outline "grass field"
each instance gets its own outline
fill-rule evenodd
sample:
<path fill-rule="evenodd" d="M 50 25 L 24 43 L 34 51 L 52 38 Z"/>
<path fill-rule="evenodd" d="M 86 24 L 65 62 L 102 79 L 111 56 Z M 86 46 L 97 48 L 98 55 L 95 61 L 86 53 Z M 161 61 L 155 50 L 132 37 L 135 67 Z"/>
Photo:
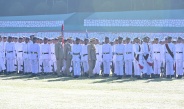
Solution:
<path fill-rule="evenodd" d="M 60 78 L 52 76 L 43 76 L 31 78 L 27 76 L 19 75 L 11 75 L 7 76 L 1 75 L 0 78 L 0 109 L 128 109 L 159 109 L 180 109 L 184 108 L 184 79 L 157 79 L 139 80 L 131 78 L 127 79 L 116 80 L 116 78 L 100 78 L 92 79 L 80 78 L 76 79 L 65 77 Z"/>

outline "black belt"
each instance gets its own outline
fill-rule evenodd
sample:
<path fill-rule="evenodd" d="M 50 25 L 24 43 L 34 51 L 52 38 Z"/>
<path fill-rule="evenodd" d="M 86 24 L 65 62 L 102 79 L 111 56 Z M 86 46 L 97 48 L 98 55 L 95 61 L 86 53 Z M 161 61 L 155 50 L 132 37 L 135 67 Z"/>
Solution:
<path fill-rule="evenodd" d="M 156 53 L 161 53 L 159 52 L 153 52 Z"/>
<path fill-rule="evenodd" d="M 108 52 L 104 53 L 102 54 L 111 54 Z"/>
<path fill-rule="evenodd" d="M 7 53 L 12 53 L 14 51 L 7 51 Z"/>
<path fill-rule="evenodd" d="M 182 52 L 175 52 L 178 53 L 184 53 Z"/>
<path fill-rule="evenodd" d="M 131 54 L 133 52 L 126 52 L 126 54 Z"/>
<path fill-rule="evenodd" d="M 28 52 L 23 52 L 26 54 L 28 54 Z"/>
<path fill-rule="evenodd" d="M 99 53 L 96 53 L 96 55 L 99 55 Z"/>
<path fill-rule="evenodd" d="M 17 51 L 20 52 L 24 52 L 22 51 Z"/>
<path fill-rule="evenodd" d="M 168 53 L 170 52 L 165 52 Z M 171 53 L 173 53 L 172 51 Z"/>
<path fill-rule="evenodd" d="M 73 55 L 80 55 L 80 53 L 73 53 Z"/>
<path fill-rule="evenodd" d="M 31 54 L 37 54 L 37 52 L 31 52 Z"/>
<path fill-rule="evenodd" d="M 50 54 L 48 53 L 41 53 L 44 54 Z"/>
<path fill-rule="evenodd" d="M 89 55 L 87 54 L 83 54 L 83 57 Z"/>
<path fill-rule="evenodd" d="M 116 53 L 116 55 L 123 55 L 123 53 Z"/>

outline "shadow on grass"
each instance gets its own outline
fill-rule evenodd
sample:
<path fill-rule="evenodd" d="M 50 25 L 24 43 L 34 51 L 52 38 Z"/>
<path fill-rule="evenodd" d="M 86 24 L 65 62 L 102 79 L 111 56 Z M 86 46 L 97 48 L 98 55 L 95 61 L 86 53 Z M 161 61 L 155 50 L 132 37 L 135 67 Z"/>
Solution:
<path fill-rule="evenodd" d="M 126 82 L 139 81 L 143 81 L 145 83 L 155 82 L 170 81 L 177 80 L 173 78 L 173 79 L 160 78 L 146 79 L 142 79 L 130 78 L 126 78 L 118 79 L 115 77 L 107 77 L 107 78 L 99 76 L 99 77 L 94 78 L 90 79 L 86 77 L 72 78 L 74 77 L 58 77 L 55 75 L 44 75 L 33 77 L 30 76 L 32 75 L 27 75 L 15 74 L 12 74 L 8 75 L 0 75 L 1 80 L 11 80 L 22 79 L 27 81 L 28 80 L 42 80 L 46 79 L 46 82 L 50 82 L 65 81 L 80 80 L 94 80 L 90 83 L 92 84 L 99 83 L 122 83 Z"/>
<path fill-rule="evenodd" d="M 91 83 L 121 83 L 126 82 L 135 81 L 138 79 L 130 78 L 126 78 L 118 79 L 114 77 L 109 77 L 111 78 L 102 78 L 102 79 L 98 81 L 98 80 Z"/>
<path fill-rule="evenodd" d="M 155 79 L 150 79 L 146 81 L 144 82 L 146 83 L 153 82 L 157 82 L 168 81 L 172 81 L 176 79 L 172 79 L 162 78 L 153 78 Z"/>

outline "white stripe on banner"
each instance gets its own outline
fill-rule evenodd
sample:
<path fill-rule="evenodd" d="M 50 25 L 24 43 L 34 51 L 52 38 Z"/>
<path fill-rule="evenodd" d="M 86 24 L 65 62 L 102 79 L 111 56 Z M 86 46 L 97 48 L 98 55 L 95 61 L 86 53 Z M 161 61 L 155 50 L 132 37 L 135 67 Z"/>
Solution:
<path fill-rule="evenodd" d="M 143 27 L 184 27 L 184 19 L 162 19 L 148 20 L 144 19 L 146 20 L 132 20 L 116 19 L 108 19 L 110 20 L 106 19 L 85 19 L 84 22 L 84 26 L 107 26 L 114 27 L 112 26 L 119 27 L 126 27 L 130 26 Z"/>

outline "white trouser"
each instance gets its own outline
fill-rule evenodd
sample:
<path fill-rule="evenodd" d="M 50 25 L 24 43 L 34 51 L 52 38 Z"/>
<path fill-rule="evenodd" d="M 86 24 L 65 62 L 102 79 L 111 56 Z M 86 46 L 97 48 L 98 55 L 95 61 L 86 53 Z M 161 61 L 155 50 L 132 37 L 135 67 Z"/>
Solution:
<path fill-rule="evenodd" d="M 24 73 L 32 72 L 31 71 L 31 64 L 29 59 L 24 59 Z"/>
<path fill-rule="evenodd" d="M 39 67 L 39 72 L 43 72 L 42 71 L 43 60 L 41 59 L 39 59 L 39 64 L 38 69 Z"/>
<path fill-rule="evenodd" d="M 83 61 L 82 64 L 83 62 L 83 66 L 84 72 L 86 72 L 87 73 L 89 69 L 89 66 L 88 61 Z"/>
<path fill-rule="evenodd" d="M 125 71 L 126 75 L 132 75 L 132 61 L 130 60 L 126 60 L 125 63 Z"/>
<path fill-rule="evenodd" d="M 57 66 L 56 61 L 52 60 L 50 60 L 50 71 L 52 72 L 56 72 L 57 68 Z"/>
<path fill-rule="evenodd" d="M 181 60 L 176 60 L 176 74 L 179 75 L 183 75 L 183 61 Z"/>
<path fill-rule="evenodd" d="M 43 65 L 44 73 L 49 73 L 50 71 L 50 63 L 48 59 L 43 59 L 42 63 L 43 61 Z"/>
<path fill-rule="evenodd" d="M 17 58 L 17 60 L 18 66 L 17 64 L 18 68 L 18 71 L 23 71 L 22 64 L 23 66 L 23 59 L 21 58 Z"/>
<path fill-rule="evenodd" d="M 139 64 L 139 63 L 136 59 L 134 62 L 134 75 L 139 76 L 141 75 L 141 70 Z"/>
<path fill-rule="evenodd" d="M 5 64 L 3 58 L 0 58 L 0 70 L 5 70 L 6 69 Z"/>
<path fill-rule="evenodd" d="M 115 64 L 115 74 L 119 76 L 122 76 L 123 74 L 123 60 L 121 61 L 115 61 L 114 66 Z"/>
<path fill-rule="evenodd" d="M 100 61 L 96 61 L 95 67 L 93 71 L 93 74 L 99 74 L 100 72 L 102 62 Z"/>
<path fill-rule="evenodd" d="M 104 71 L 103 70 L 104 74 L 110 74 L 110 63 L 112 62 L 108 61 L 103 61 L 103 65 Z"/>
<path fill-rule="evenodd" d="M 154 60 L 154 74 L 160 74 L 161 72 L 161 60 Z"/>
<path fill-rule="evenodd" d="M 11 72 L 15 71 L 15 65 L 14 67 L 15 62 L 14 59 L 7 59 L 7 72 Z"/>
<path fill-rule="evenodd" d="M 149 75 L 154 72 L 153 71 L 152 65 L 151 67 L 146 60 L 143 60 L 143 67 L 144 67 L 142 71 L 144 71 L 142 72 Z"/>
<path fill-rule="evenodd" d="M 39 70 L 39 64 L 38 60 L 34 59 L 36 60 L 31 60 L 32 72 L 32 73 L 37 74 Z"/>
<path fill-rule="evenodd" d="M 80 76 L 81 74 L 81 68 L 80 61 L 73 61 L 73 66 L 74 76 Z"/>
<path fill-rule="evenodd" d="M 166 75 L 174 75 L 174 71 L 173 68 L 174 62 L 172 61 L 166 61 Z"/>

